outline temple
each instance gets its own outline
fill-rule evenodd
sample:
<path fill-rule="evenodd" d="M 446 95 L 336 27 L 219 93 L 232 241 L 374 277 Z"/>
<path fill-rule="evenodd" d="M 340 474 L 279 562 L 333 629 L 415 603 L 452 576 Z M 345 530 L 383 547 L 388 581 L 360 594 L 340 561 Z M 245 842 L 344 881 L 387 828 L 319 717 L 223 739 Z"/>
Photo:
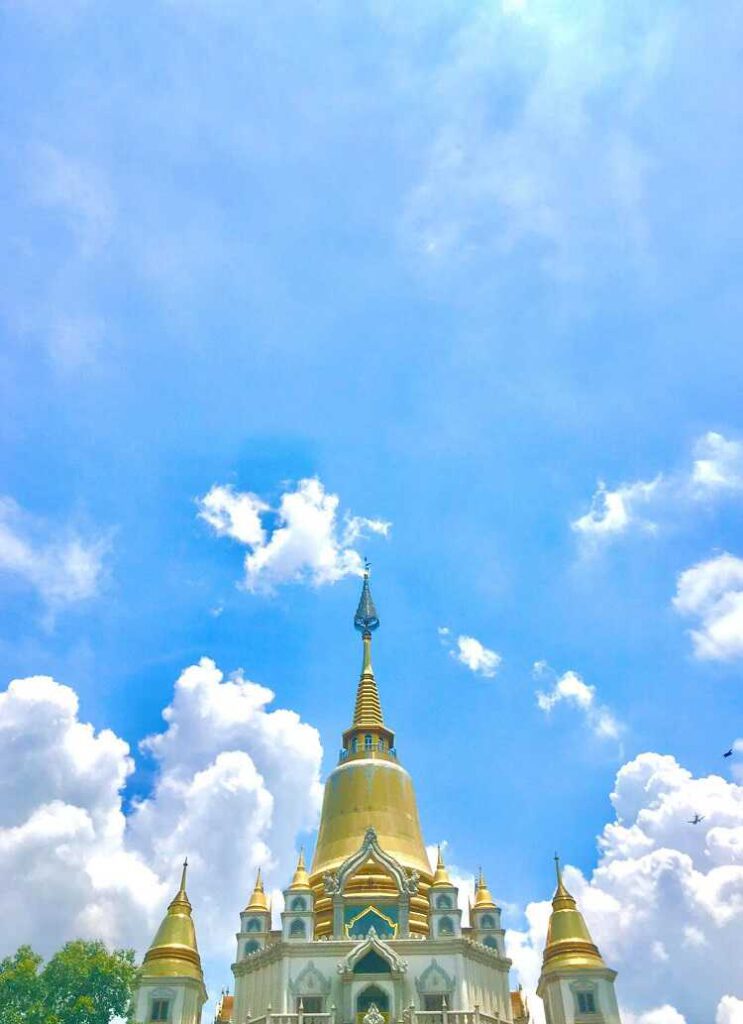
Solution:
<path fill-rule="evenodd" d="M 468 924 L 462 923 L 461 894 L 449 875 L 440 849 L 433 869 L 426 854 L 412 779 L 400 762 L 394 733 L 385 722 L 372 662 L 372 634 L 380 626 L 366 570 L 354 624 L 362 639 L 362 665 L 351 725 L 343 734 L 339 762 L 327 779 L 315 851 L 309 869 L 300 850 L 294 875 L 285 889 L 280 929 L 273 929 L 271 906 L 259 871 L 251 894 L 239 917 L 233 973 L 234 993 L 221 993 L 214 1024 L 529 1024 L 531 1014 L 521 987 L 512 989 L 500 911 L 481 869 L 469 899 Z M 557 882 L 537 993 L 542 998 L 547 1024 L 621 1024 L 614 988 L 615 972 L 606 966 L 569 891 L 557 863 Z M 134 1010 L 135 1024 L 199 1024 L 206 995 L 183 866 L 183 879 L 138 973 Z"/>

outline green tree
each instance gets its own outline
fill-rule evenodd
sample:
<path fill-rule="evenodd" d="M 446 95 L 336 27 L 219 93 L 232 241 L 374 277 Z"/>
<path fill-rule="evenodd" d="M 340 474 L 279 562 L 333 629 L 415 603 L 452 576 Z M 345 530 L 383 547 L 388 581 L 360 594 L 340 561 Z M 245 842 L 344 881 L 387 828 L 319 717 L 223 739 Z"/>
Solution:
<path fill-rule="evenodd" d="M 21 947 L 13 957 L 0 962 L 0 1024 L 108 1024 L 115 1017 L 125 1017 L 129 1012 L 132 987 L 136 971 L 133 950 L 116 950 L 109 952 L 103 943 L 77 940 L 68 943 L 39 970 L 43 960 L 28 947 Z"/>
<path fill-rule="evenodd" d="M 0 961 L 0 1024 L 41 1024 L 43 1017 L 43 988 L 39 972 L 43 960 L 28 946 L 21 946 L 13 957 L 9 957 Z"/>

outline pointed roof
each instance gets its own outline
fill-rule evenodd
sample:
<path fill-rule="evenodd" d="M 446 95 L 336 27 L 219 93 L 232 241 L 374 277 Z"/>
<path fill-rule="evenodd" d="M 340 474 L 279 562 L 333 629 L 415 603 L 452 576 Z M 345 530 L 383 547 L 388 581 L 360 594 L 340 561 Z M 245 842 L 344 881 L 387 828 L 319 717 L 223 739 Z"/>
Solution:
<path fill-rule="evenodd" d="M 432 888 L 443 887 L 451 887 L 452 883 L 445 865 L 441 849 L 441 845 L 439 843 L 436 869 L 432 883 Z"/>
<path fill-rule="evenodd" d="M 370 563 L 366 561 L 363 579 L 362 591 L 354 618 L 354 627 L 363 634 L 372 632 L 378 628 L 380 624 L 375 605 L 371 594 L 369 582 L 370 572 Z"/>
<path fill-rule="evenodd" d="M 257 874 L 254 888 L 248 903 L 245 908 L 246 911 L 255 911 L 270 912 L 269 904 L 265 892 L 262 876 L 261 868 L 259 868 Z"/>
<path fill-rule="evenodd" d="M 592 938 L 574 897 L 570 894 L 564 884 L 559 858 L 555 855 L 557 885 L 552 902 L 553 911 L 550 917 L 543 957 L 542 975 L 563 970 L 590 969 L 606 969 L 606 965 Z"/>
<path fill-rule="evenodd" d="M 180 888 L 169 905 L 165 916 L 144 959 L 140 972 L 140 977 L 189 977 L 200 982 L 203 987 L 203 974 L 196 939 L 195 927 L 192 917 L 192 908 L 186 892 L 186 879 L 188 862 L 186 859 L 183 866 Z"/>
<path fill-rule="evenodd" d="M 474 904 L 472 906 L 472 910 L 494 909 L 498 909 L 495 903 L 485 880 L 482 869 L 480 869 L 478 878 L 476 884 Z"/>
<path fill-rule="evenodd" d="M 310 885 L 309 876 L 306 869 L 304 857 L 304 851 L 301 847 L 296 868 L 291 882 L 288 889 L 292 891 L 299 890 L 310 890 Z"/>

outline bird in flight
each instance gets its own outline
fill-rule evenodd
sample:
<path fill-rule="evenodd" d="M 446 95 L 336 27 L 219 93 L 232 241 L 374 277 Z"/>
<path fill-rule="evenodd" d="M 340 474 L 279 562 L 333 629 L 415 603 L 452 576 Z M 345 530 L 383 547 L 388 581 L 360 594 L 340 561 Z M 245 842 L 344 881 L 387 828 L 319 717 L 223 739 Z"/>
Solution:
<path fill-rule="evenodd" d="M 695 825 L 699 823 L 704 820 L 704 816 L 700 816 L 698 813 L 695 813 L 693 819 L 689 820 L 688 823 Z"/>
<path fill-rule="evenodd" d="M 724 758 L 728 758 L 732 756 L 733 754 L 733 748 L 728 749 L 723 755 Z"/>

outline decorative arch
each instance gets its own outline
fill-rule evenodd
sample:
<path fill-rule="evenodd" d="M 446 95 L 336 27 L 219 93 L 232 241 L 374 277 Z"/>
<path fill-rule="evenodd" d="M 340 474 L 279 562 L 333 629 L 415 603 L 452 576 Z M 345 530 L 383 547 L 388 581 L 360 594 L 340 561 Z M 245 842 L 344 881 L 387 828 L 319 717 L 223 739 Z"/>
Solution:
<path fill-rule="evenodd" d="M 497 950 L 498 946 L 497 940 L 494 936 L 488 935 L 483 941 L 483 945 L 487 947 L 492 949 Z"/>
<path fill-rule="evenodd" d="M 450 994 L 454 991 L 455 979 L 446 972 L 436 959 L 432 959 L 431 963 L 424 970 L 416 981 L 416 988 L 419 995 L 430 994 Z"/>
<path fill-rule="evenodd" d="M 296 919 L 289 925 L 289 936 L 293 938 L 307 938 L 307 929 L 305 921 L 301 919 Z"/>
<path fill-rule="evenodd" d="M 450 910 L 454 908 L 454 905 L 452 896 L 448 894 L 439 894 L 436 898 L 435 905 L 436 909 Z"/>
<path fill-rule="evenodd" d="M 262 948 L 260 944 L 257 940 L 253 939 L 246 942 L 244 948 L 244 954 L 248 956 L 256 952 Z"/>
<path fill-rule="evenodd" d="M 308 907 L 307 900 L 304 896 L 295 896 L 290 899 L 288 909 L 294 912 L 306 912 Z"/>
<path fill-rule="evenodd" d="M 245 928 L 246 932 L 253 933 L 262 931 L 262 925 L 261 921 L 257 918 L 250 918 L 247 923 Z"/>
<path fill-rule="evenodd" d="M 342 893 L 347 883 L 364 863 L 370 859 L 376 863 L 390 874 L 396 883 L 399 893 L 409 895 L 417 892 L 418 884 L 418 875 L 414 872 L 408 877 L 398 861 L 384 851 L 379 844 L 375 829 L 371 826 L 366 832 L 362 843 L 357 852 L 346 859 L 339 869 L 337 876 L 337 892 Z"/>
<path fill-rule="evenodd" d="M 494 916 L 490 914 L 484 914 L 480 919 L 480 927 L 482 930 L 495 929 L 496 927 L 496 922 Z"/>
<path fill-rule="evenodd" d="M 356 1001 L 356 1014 L 360 1015 L 368 1011 L 372 1005 L 376 1006 L 379 1011 L 384 1014 L 389 1013 L 390 1007 L 389 996 L 385 990 L 373 983 L 364 988 L 358 995 Z"/>
<path fill-rule="evenodd" d="M 350 952 L 343 961 L 338 964 L 338 973 L 342 975 L 352 975 L 358 962 L 372 950 L 389 964 L 390 973 L 404 973 L 407 969 L 407 962 L 396 954 L 390 945 L 383 941 L 372 926 L 364 941 L 358 943 Z"/>
<path fill-rule="evenodd" d="M 289 988 L 293 996 L 314 995 L 329 995 L 331 987 L 331 981 L 324 976 L 315 966 L 313 961 L 309 961 L 295 979 L 289 983 Z"/>
<path fill-rule="evenodd" d="M 454 923 L 451 917 L 443 916 L 438 923 L 438 935 L 443 936 L 454 936 Z"/>

